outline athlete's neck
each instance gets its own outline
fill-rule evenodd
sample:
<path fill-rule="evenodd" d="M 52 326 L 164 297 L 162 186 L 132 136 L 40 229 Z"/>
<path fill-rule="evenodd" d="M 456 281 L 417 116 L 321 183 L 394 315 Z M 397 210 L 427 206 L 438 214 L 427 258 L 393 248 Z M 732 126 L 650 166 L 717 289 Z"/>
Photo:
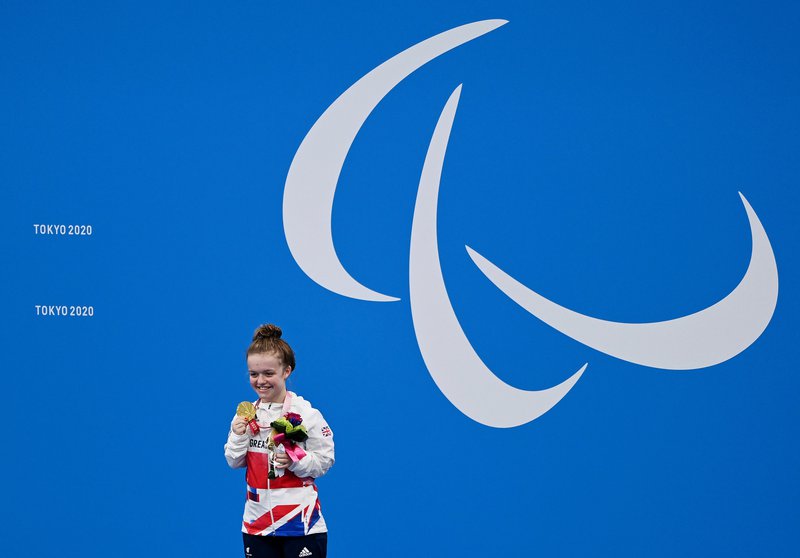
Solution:
<path fill-rule="evenodd" d="M 284 403 L 286 397 L 287 391 L 284 389 L 281 393 L 277 394 L 270 398 L 266 399 L 261 399 L 262 404 L 280 404 Z"/>

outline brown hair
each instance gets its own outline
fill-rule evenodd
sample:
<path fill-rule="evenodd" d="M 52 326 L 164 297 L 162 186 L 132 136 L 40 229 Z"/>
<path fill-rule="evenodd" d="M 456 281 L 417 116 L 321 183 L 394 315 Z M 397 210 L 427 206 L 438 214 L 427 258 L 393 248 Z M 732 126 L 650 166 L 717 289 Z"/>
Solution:
<path fill-rule="evenodd" d="M 247 351 L 246 355 L 267 353 L 276 355 L 283 364 L 295 369 L 295 356 L 293 351 L 289 344 L 281 338 L 282 332 L 281 328 L 273 324 L 268 324 L 259 326 L 254 333 L 252 341 Z"/>

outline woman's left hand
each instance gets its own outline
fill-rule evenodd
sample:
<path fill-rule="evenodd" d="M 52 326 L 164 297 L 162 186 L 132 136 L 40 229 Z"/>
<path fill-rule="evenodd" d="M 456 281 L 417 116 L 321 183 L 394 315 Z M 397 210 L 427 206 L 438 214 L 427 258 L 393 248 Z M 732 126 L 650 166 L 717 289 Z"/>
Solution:
<path fill-rule="evenodd" d="M 284 469 L 288 467 L 291 462 L 290 457 L 285 453 L 276 453 L 274 462 L 276 469 Z"/>

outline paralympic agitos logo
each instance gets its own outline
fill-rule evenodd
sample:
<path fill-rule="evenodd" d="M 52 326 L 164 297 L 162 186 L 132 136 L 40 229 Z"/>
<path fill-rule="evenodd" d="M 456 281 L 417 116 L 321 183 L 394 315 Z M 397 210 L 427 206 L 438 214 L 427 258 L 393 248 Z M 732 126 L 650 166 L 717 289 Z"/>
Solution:
<path fill-rule="evenodd" d="M 741 195 L 752 235 L 752 252 L 748 268 L 739 285 L 722 300 L 696 313 L 662 322 L 642 323 L 613 322 L 577 313 L 545 298 L 515 280 L 467 245 L 466 249 L 473 262 L 497 288 L 536 317 L 572 339 L 616 358 L 650 367 L 674 370 L 698 369 L 724 362 L 748 348 L 763 332 L 771 320 L 778 298 L 778 274 L 774 255 L 764 228 L 747 200 Z M 540 391 L 523 391 L 501 381 L 480 359 L 464 333 L 453 310 L 442 275 L 439 259 L 436 223 L 439 185 L 444 157 L 461 90 L 459 84 L 445 104 L 434 131 L 423 166 L 413 218 L 409 262 L 410 303 L 416 336 L 425 364 L 440 390 L 459 410 L 477 422 L 494 427 L 513 427 L 532 421 L 552 408 L 577 383 L 588 363 L 559 385 Z M 358 282 L 344 269 L 335 252 L 330 229 L 334 195 L 341 170 L 352 142 L 371 112 L 394 87 L 414 71 L 444 53 L 506 24 L 505 20 L 486 20 L 454 28 L 414 45 L 369 72 L 338 97 L 313 125 L 295 154 L 286 179 L 283 209 L 284 228 L 289 248 L 296 262 L 313 281 L 336 294 L 367 301 L 388 302 L 400 300 L 370 289 Z"/>

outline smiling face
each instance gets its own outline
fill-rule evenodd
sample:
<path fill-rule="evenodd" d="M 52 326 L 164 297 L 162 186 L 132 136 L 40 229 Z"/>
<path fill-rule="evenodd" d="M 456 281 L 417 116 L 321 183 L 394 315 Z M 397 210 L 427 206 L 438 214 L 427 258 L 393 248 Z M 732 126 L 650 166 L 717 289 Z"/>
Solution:
<path fill-rule="evenodd" d="M 247 356 L 247 362 L 251 385 L 261 400 L 266 403 L 270 402 L 281 403 L 285 400 L 286 389 L 285 382 L 292 370 L 290 366 L 283 364 L 277 355 L 268 353 L 257 353 Z"/>

